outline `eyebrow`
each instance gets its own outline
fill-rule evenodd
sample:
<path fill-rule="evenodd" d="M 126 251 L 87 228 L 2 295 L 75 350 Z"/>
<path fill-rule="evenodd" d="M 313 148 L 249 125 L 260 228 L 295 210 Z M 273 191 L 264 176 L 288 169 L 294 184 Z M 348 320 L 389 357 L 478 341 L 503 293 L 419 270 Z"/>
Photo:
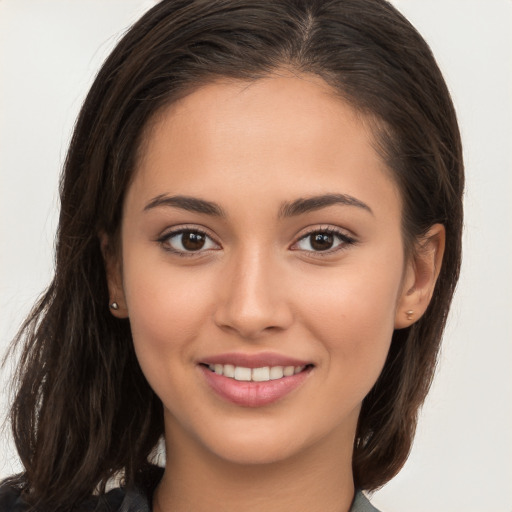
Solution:
<path fill-rule="evenodd" d="M 281 208 L 279 214 L 280 217 L 292 217 L 338 204 L 357 207 L 367 211 L 373 215 L 373 212 L 367 204 L 352 196 L 345 194 L 323 194 L 325 195 L 313 196 L 305 198 L 300 198 L 289 203 L 284 203 Z"/>
<path fill-rule="evenodd" d="M 159 195 L 151 200 L 144 208 L 144 211 L 148 211 L 154 208 L 161 207 L 174 207 L 193 212 L 220 217 L 226 217 L 225 213 L 221 207 L 216 203 L 188 196 L 175 196 Z"/>
<path fill-rule="evenodd" d="M 278 214 L 280 218 L 297 216 L 334 205 L 339 204 L 346 206 L 354 206 L 367 211 L 373 215 L 373 212 L 367 204 L 352 196 L 345 194 L 326 194 L 304 198 L 300 198 L 290 202 L 283 203 Z M 224 211 L 217 203 L 189 196 L 168 196 L 164 194 L 154 197 L 144 208 L 144 212 L 159 207 L 170 207 L 179 208 L 188 211 L 219 217 L 227 217 Z"/>

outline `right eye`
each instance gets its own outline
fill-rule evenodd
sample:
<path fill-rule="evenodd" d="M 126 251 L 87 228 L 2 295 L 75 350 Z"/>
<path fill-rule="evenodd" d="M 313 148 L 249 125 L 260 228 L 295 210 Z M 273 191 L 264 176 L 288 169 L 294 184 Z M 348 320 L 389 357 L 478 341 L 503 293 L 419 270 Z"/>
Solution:
<path fill-rule="evenodd" d="M 180 229 L 180 230 L 168 233 L 159 239 L 159 241 L 165 249 L 183 256 L 187 255 L 191 255 L 209 250 L 214 250 L 219 249 L 219 245 L 209 236 L 205 233 L 196 229 Z"/>

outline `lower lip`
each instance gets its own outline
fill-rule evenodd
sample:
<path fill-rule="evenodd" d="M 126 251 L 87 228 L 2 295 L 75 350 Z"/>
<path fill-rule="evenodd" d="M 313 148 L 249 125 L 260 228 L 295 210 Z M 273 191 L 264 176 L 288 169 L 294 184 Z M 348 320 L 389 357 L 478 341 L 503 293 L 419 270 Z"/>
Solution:
<path fill-rule="evenodd" d="M 300 386 L 309 375 L 311 367 L 307 367 L 301 372 L 292 376 L 282 378 L 263 382 L 240 381 L 217 374 L 201 364 L 200 368 L 209 386 L 220 396 L 224 399 L 239 406 L 250 407 L 261 407 L 276 402 L 290 393 Z"/>

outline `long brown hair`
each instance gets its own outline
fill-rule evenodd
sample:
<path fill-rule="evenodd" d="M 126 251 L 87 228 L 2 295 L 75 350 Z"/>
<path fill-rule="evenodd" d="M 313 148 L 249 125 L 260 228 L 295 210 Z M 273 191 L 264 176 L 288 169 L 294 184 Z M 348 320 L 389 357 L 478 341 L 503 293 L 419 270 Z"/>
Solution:
<path fill-rule="evenodd" d="M 14 437 L 25 472 L 12 482 L 23 488 L 27 501 L 57 512 L 71 509 L 95 490 L 102 491 L 109 478 L 122 471 L 127 485 L 133 485 L 148 464 L 151 453 L 163 433 L 162 406 L 142 374 L 135 355 L 128 321 L 112 318 L 108 308 L 109 298 L 98 233 L 105 233 L 115 240 L 119 233 L 123 199 L 132 177 L 146 126 L 160 109 L 196 88 L 221 76 L 252 81 L 285 67 L 322 77 L 349 103 L 371 119 L 377 145 L 401 191 L 403 206 L 403 233 L 407 248 L 436 222 L 446 227 L 446 252 L 434 295 L 425 315 L 409 328 L 395 331 L 384 370 L 363 404 L 354 446 L 353 465 L 355 484 L 370 491 L 384 484 L 399 471 L 408 456 L 415 430 L 418 410 L 430 386 L 443 329 L 458 276 L 461 254 L 463 168 L 460 136 L 449 92 L 428 46 L 408 21 L 385 0 L 164 0 L 146 13 L 125 35 L 103 65 L 83 105 L 73 134 L 60 185 L 61 208 L 57 239 L 55 276 L 50 286 L 21 329 L 16 342 L 22 349 L 17 376 L 17 392 L 10 412 Z"/>

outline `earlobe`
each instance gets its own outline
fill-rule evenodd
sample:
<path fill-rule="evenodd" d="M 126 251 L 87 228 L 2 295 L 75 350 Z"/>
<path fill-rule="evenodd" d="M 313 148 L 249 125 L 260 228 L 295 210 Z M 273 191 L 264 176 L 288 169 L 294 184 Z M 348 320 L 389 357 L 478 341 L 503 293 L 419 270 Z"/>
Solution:
<path fill-rule="evenodd" d="M 395 320 L 395 330 L 408 327 L 418 320 L 425 313 L 433 294 L 442 263 L 445 245 L 445 227 L 441 224 L 435 224 L 428 231 L 424 237 L 417 241 L 415 252 L 408 263 L 405 272 L 401 294 L 397 306 Z"/>
<path fill-rule="evenodd" d="M 113 247 L 110 238 L 104 233 L 100 233 L 99 236 L 101 250 L 104 262 L 107 282 L 109 293 L 109 303 L 105 306 L 109 308 L 112 315 L 118 318 L 128 318 L 128 311 L 126 305 L 122 280 L 122 272 L 120 259 L 117 252 Z"/>

